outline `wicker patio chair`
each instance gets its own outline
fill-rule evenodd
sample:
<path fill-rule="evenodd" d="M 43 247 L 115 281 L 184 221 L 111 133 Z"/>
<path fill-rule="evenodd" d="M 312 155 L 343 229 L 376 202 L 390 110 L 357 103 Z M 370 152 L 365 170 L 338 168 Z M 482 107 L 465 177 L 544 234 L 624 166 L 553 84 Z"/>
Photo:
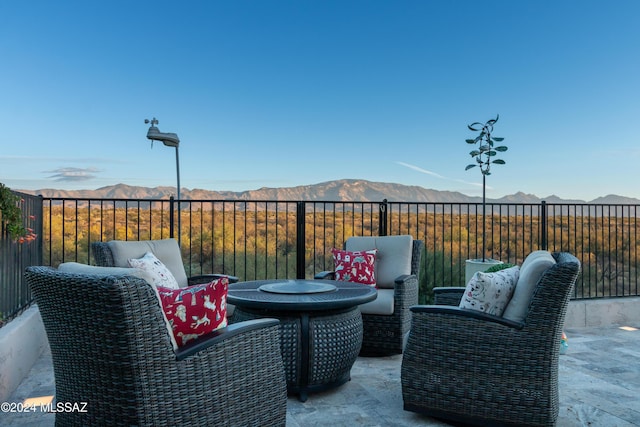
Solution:
<path fill-rule="evenodd" d="M 402 391 L 405 410 L 423 413 L 438 418 L 479 425 L 550 426 L 555 424 L 559 412 L 558 379 L 558 361 L 562 329 L 571 292 L 580 270 L 580 261 L 569 253 L 557 253 L 552 255 L 557 263 L 541 273 L 541 277 L 530 287 L 533 294 L 523 308 L 521 322 L 472 310 L 440 305 L 412 307 L 413 319 L 408 341 L 403 357 L 401 372 Z"/>
<path fill-rule="evenodd" d="M 279 321 L 268 319 L 238 323 L 202 336 L 174 351 L 157 296 L 151 285 L 139 278 L 126 275 L 96 275 L 67 273 L 48 267 L 28 267 L 25 276 L 37 302 L 48 337 L 53 361 L 57 402 L 86 403 L 86 412 L 56 412 L 56 426 L 122 425 L 175 426 L 195 425 L 236 426 L 284 426 L 286 418 L 286 386 L 282 359 L 280 351 Z"/>
<path fill-rule="evenodd" d="M 169 269 L 176 279 L 180 287 L 196 284 L 205 283 L 219 277 L 224 276 L 221 274 L 209 274 L 187 277 L 183 264 L 180 249 L 175 239 L 163 239 L 159 240 L 133 241 L 124 241 L 114 240 L 107 242 L 92 242 L 91 247 L 95 263 L 99 266 L 110 267 L 128 267 L 127 258 L 139 258 L 145 255 L 146 252 L 152 252 Z M 224 275 L 229 278 L 230 283 L 238 282 L 238 278 L 234 276 Z"/>
<path fill-rule="evenodd" d="M 378 283 L 378 300 L 360 306 L 363 322 L 363 342 L 360 354 L 369 356 L 399 354 L 403 352 L 404 341 L 410 329 L 411 321 L 410 307 L 418 303 L 420 261 L 424 245 L 421 240 L 415 240 L 410 236 L 394 236 L 368 237 L 351 237 L 345 242 L 344 249 L 350 251 L 358 251 L 378 248 L 375 272 Z M 407 260 L 402 260 L 408 269 L 397 275 L 394 271 L 399 271 L 394 263 L 400 254 L 406 254 Z M 315 279 L 335 279 L 335 271 L 326 271 L 316 274 Z M 385 306 L 384 301 L 385 297 L 389 299 L 390 312 L 381 313 Z M 408 250 L 403 252 L 399 247 L 408 245 Z"/>

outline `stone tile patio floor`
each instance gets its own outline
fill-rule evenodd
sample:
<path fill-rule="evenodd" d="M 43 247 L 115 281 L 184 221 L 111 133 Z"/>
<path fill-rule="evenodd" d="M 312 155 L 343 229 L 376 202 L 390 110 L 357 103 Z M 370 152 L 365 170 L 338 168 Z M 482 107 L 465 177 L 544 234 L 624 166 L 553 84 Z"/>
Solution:
<path fill-rule="evenodd" d="M 560 356 L 559 376 L 560 380 L 560 410 L 558 426 L 640 426 L 640 324 L 629 325 L 636 329 L 627 330 L 616 327 L 567 329 L 569 348 L 566 354 Z M 305 403 L 299 402 L 293 395 L 288 398 L 287 427 L 336 426 L 447 426 L 443 422 L 403 410 L 400 380 L 401 355 L 383 358 L 358 358 L 352 370 L 352 380 L 339 388 L 326 392 L 311 395 Z M 21 402 L 26 398 L 54 395 L 55 388 L 50 353 L 42 356 L 8 402 Z M 51 413 L 30 413 L 21 414 L 11 413 L 0 413 L 0 426 L 53 426 L 55 415 Z"/>

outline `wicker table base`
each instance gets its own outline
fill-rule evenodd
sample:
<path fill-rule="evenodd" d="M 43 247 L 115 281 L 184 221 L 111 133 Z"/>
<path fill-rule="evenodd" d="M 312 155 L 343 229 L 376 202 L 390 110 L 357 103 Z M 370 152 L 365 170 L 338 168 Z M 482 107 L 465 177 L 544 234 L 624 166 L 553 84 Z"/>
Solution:
<path fill-rule="evenodd" d="M 336 312 L 323 312 L 301 313 L 296 317 L 290 312 L 263 311 L 237 307 L 234 316 L 234 322 L 265 317 L 272 317 L 280 320 L 281 340 L 281 347 L 289 393 L 298 394 L 301 401 L 306 401 L 309 392 L 316 392 L 336 387 L 350 380 L 350 371 L 359 353 L 362 342 L 362 321 L 360 310 L 356 307 Z"/>
<path fill-rule="evenodd" d="M 270 284 L 275 282 L 265 281 L 261 282 L 242 282 L 230 287 L 229 302 L 236 305 L 233 322 L 267 317 L 280 319 L 281 348 L 287 382 L 288 393 L 298 394 L 301 401 L 307 401 L 308 393 L 321 391 L 339 386 L 350 380 L 350 371 L 361 349 L 363 332 L 362 318 L 358 305 L 375 298 L 375 290 L 366 286 L 334 282 L 335 291 L 305 294 L 271 294 L 260 290 L 260 284 Z M 306 281 L 293 281 L 290 285 L 307 285 Z"/>

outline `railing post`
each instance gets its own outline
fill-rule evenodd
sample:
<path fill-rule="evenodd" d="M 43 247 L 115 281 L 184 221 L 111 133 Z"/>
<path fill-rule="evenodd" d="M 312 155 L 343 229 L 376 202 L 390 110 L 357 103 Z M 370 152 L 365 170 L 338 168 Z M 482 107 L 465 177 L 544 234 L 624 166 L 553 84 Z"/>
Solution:
<path fill-rule="evenodd" d="M 170 213 L 169 220 L 169 236 L 170 238 L 174 238 L 174 224 L 175 220 L 174 213 L 174 206 L 175 200 L 173 196 L 170 196 L 170 206 L 169 215 Z"/>
<path fill-rule="evenodd" d="M 296 219 L 296 279 L 305 279 L 305 246 L 306 234 L 305 227 L 306 205 L 303 201 L 297 202 Z"/>
<path fill-rule="evenodd" d="M 388 207 L 388 203 L 387 199 L 383 199 L 382 203 L 379 204 L 379 233 L 378 231 L 379 236 L 386 236 L 388 231 L 387 229 L 388 219 L 387 209 Z"/>
<path fill-rule="evenodd" d="M 546 201 L 542 200 L 541 203 L 540 213 L 541 217 L 541 250 L 547 250 L 548 244 L 548 240 L 547 217 L 547 210 Z"/>
<path fill-rule="evenodd" d="M 34 210 L 34 214 L 37 220 L 35 227 L 38 238 L 37 238 L 35 243 L 37 244 L 36 255 L 37 259 L 36 261 L 36 265 L 43 265 L 43 261 L 44 257 L 43 255 L 44 243 L 43 233 L 44 233 L 43 221 L 44 209 L 44 199 L 42 195 L 39 195 L 37 199 L 36 205 Z"/>

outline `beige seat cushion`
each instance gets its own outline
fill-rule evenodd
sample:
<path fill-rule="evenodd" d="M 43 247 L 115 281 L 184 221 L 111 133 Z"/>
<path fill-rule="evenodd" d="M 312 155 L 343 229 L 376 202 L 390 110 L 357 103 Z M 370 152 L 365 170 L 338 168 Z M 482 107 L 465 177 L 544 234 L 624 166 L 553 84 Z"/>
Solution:
<path fill-rule="evenodd" d="M 152 280 L 147 272 L 138 268 L 124 267 L 109 267 L 95 266 L 74 262 L 67 262 L 59 265 L 58 267 L 58 271 L 74 274 L 79 274 L 103 276 L 116 276 L 127 275 L 140 278 L 153 285 Z"/>
<path fill-rule="evenodd" d="M 345 249 L 349 251 L 361 251 L 373 249 L 378 249 L 376 259 L 375 270 L 376 286 L 380 289 L 393 289 L 395 285 L 395 281 L 399 276 L 411 274 L 411 266 L 413 243 L 413 238 L 409 235 L 401 235 L 399 236 L 387 236 L 375 237 L 371 236 L 359 237 L 350 237 L 345 244 Z"/>
<path fill-rule="evenodd" d="M 542 250 L 531 252 L 524 261 L 520 268 L 520 275 L 512 297 L 504 311 L 502 316 L 507 319 L 519 322 L 521 322 L 525 319 L 533 294 L 538 283 L 545 271 L 557 263 L 550 252 Z"/>
<path fill-rule="evenodd" d="M 148 252 L 152 252 L 169 270 L 175 278 L 179 287 L 187 287 L 188 281 L 182 261 L 180 249 L 175 239 L 165 239 L 161 240 L 139 241 L 124 241 L 114 240 L 107 242 L 113 256 L 115 267 L 129 267 L 128 259 L 132 258 L 141 258 Z"/>
<path fill-rule="evenodd" d="M 393 315 L 394 311 L 394 289 L 378 289 L 377 295 L 376 299 L 370 302 L 360 305 L 359 307 L 362 314 L 385 315 Z"/>

